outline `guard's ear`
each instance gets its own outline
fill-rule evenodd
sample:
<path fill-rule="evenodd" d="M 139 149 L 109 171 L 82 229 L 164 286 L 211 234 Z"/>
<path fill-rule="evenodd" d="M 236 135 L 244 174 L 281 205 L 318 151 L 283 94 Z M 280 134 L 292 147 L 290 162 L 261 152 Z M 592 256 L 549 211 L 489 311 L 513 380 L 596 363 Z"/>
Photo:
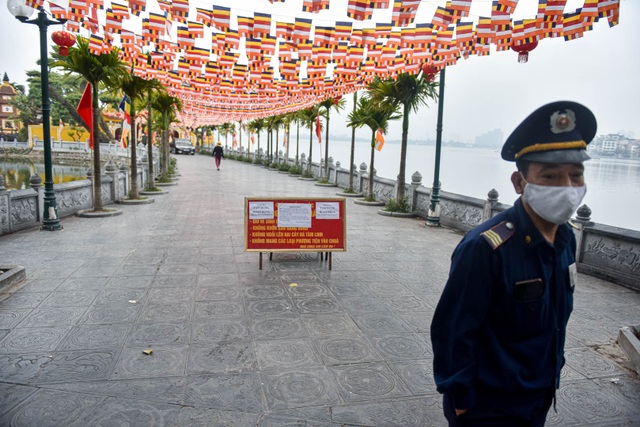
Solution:
<path fill-rule="evenodd" d="M 519 171 L 514 171 L 511 176 L 511 181 L 517 194 L 521 194 L 523 193 L 526 182 Z"/>

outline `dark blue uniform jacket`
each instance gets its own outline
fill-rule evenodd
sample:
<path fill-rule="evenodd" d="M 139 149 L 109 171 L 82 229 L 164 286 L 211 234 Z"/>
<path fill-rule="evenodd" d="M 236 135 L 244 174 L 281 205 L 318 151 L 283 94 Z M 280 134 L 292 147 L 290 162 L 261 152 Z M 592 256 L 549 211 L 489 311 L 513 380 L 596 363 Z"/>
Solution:
<path fill-rule="evenodd" d="M 530 416 L 540 405 L 539 401 L 558 387 L 560 374 L 564 361 L 565 328 L 573 306 L 573 283 L 576 245 L 574 234 L 568 224 L 561 225 L 557 232 L 554 245 L 549 244 L 535 228 L 518 198 L 514 206 L 474 229 L 465 236 L 453 253 L 450 275 L 433 317 L 431 332 L 434 355 L 434 376 L 438 391 L 451 397 L 456 408 L 469 409 L 479 400 L 490 402 L 497 410 L 525 417 Z M 493 247 L 481 233 L 492 229 L 503 235 Z"/>

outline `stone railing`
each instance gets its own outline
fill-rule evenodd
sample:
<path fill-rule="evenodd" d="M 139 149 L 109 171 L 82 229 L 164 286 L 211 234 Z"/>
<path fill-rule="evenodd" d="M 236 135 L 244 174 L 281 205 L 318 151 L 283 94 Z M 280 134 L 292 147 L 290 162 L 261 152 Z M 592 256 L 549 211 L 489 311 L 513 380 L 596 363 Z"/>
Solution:
<path fill-rule="evenodd" d="M 59 141 L 51 139 L 51 144 L 52 154 L 54 157 L 59 154 L 86 153 L 90 153 L 91 151 L 87 142 L 81 142 Z M 0 141 L 0 150 L 9 149 L 13 149 L 26 150 L 30 149 L 34 151 L 44 151 L 44 141 L 34 137 L 33 147 L 29 142 L 9 141 Z M 101 143 L 100 148 L 101 154 L 117 156 L 127 158 L 130 154 L 130 149 L 120 147 L 119 143 Z M 147 153 L 147 147 L 139 143 L 136 149 L 138 157 L 140 157 Z"/>
<path fill-rule="evenodd" d="M 30 189 L 7 191 L 4 185 L 4 178 L 0 174 L 0 236 L 39 225 L 43 217 L 44 195 L 44 187 L 41 177 L 35 173 L 30 180 Z M 92 174 L 88 170 L 86 179 L 54 185 L 59 218 L 73 215 L 79 211 L 89 209 L 93 206 Z M 128 193 L 130 175 L 126 164 L 122 163 L 118 166 L 110 160 L 105 166 L 101 180 L 102 200 L 104 205 L 112 204 L 126 197 Z M 139 188 L 143 188 L 149 179 L 148 163 L 146 155 L 142 155 L 137 161 L 138 174 L 137 178 Z M 158 158 L 154 155 L 153 168 L 154 176 L 158 176 L 159 166 Z"/>
<path fill-rule="evenodd" d="M 577 262 L 579 271 L 591 275 L 640 291 L 640 232 L 590 222 L 591 213 L 588 207 L 584 206 L 578 210 L 577 217 L 572 221 L 578 244 Z M 439 191 L 440 221 L 442 225 L 463 231 L 468 231 L 511 206 L 498 202 L 499 194 L 494 190 L 489 191 L 486 200 L 447 192 Z M 431 197 L 431 188 L 422 186 L 422 175 L 416 171 L 411 178 L 411 182 L 405 186 L 405 194 L 415 215 L 426 219 Z M 397 181 L 373 175 L 373 192 L 377 201 L 386 202 L 394 198 L 397 190 Z M 341 168 L 339 161 L 334 165 L 333 159 L 329 157 L 329 180 L 341 188 L 347 188 L 349 183 L 349 170 Z M 351 166 L 354 172 L 354 191 L 367 194 L 369 177 L 366 164 L 362 163 L 357 171 L 355 165 Z M 321 170 L 322 160 L 318 163 L 312 162 L 311 171 L 315 178 L 322 178 Z M 279 158 L 289 164 L 294 164 L 294 159 L 287 159 L 280 153 Z M 307 165 L 304 153 L 300 158 L 304 171 Z"/>

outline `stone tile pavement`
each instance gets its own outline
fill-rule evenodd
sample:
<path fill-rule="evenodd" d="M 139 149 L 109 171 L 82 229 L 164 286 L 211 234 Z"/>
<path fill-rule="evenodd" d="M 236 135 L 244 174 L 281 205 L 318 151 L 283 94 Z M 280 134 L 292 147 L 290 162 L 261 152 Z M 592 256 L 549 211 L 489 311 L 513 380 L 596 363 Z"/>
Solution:
<path fill-rule="evenodd" d="M 347 203 L 347 253 L 334 253 L 332 270 L 314 254 L 277 254 L 259 270 L 257 253 L 244 253 L 243 222 L 243 196 L 333 196 L 337 191 L 251 165 L 224 160 L 219 172 L 210 157 L 179 156 L 180 182 L 149 205 L 119 206 L 124 215 L 103 219 L 65 218 L 62 232 L 30 230 L 0 238 L 0 262 L 25 265 L 28 277 L 25 285 L 0 303 L 0 426 L 158 426 L 169 425 L 236 426 L 444 426 L 440 397 L 433 386 L 429 332 L 430 319 L 447 275 L 450 255 L 462 234 L 445 228 L 425 228 L 421 220 L 377 216 L 377 208 Z M 548 426 L 640 426 L 640 379 L 626 368 L 614 342 L 619 327 L 640 320 L 640 294 L 581 274 L 566 350 L 567 363 L 555 413 L 550 414 Z"/>

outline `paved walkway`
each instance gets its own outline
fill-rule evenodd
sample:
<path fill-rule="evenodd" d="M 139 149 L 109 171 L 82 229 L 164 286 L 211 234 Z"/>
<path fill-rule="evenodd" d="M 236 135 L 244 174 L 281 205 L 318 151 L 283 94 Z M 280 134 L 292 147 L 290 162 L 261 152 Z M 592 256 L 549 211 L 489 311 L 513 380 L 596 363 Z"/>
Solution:
<path fill-rule="evenodd" d="M 421 220 L 377 216 L 377 208 L 347 203 L 347 252 L 334 254 L 332 271 L 314 254 L 277 254 L 258 271 L 258 253 L 244 253 L 243 222 L 243 196 L 334 196 L 337 191 L 248 164 L 224 161 L 218 173 L 211 157 L 179 156 L 180 183 L 150 205 L 120 206 L 122 216 L 99 219 L 67 218 L 61 221 L 65 229 L 56 233 L 31 230 L 0 238 L 0 263 L 25 265 L 29 277 L 26 285 L 0 303 L 0 425 L 20 426 L 308 426 L 444 426 L 441 402 L 433 384 L 429 326 L 431 317 L 447 275 L 449 257 L 462 234 L 445 228 L 425 228 Z M 567 363 L 555 413 L 550 416 L 548 425 L 640 425 L 640 380 L 618 363 L 615 341 L 619 327 L 640 320 L 640 294 L 581 274 L 567 345 Z"/>

